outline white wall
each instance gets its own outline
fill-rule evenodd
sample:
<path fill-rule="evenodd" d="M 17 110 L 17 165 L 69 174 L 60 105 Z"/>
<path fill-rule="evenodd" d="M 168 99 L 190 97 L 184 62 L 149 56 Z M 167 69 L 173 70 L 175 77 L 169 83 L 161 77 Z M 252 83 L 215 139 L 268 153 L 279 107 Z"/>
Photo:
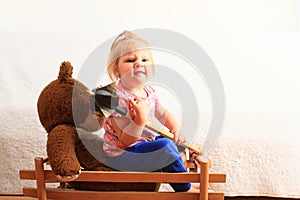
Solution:
<path fill-rule="evenodd" d="M 65 34 L 65 38 L 60 37 L 59 39 L 64 45 L 64 39 L 71 43 L 73 37 L 73 44 L 80 49 L 74 49 L 75 53 L 62 49 L 59 59 L 66 58 L 72 60 L 75 65 L 80 66 L 92 50 L 105 41 L 125 29 L 147 28 L 151 27 L 169 29 L 184 34 L 200 44 L 212 59 L 216 66 L 224 83 L 227 101 L 227 111 L 300 111 L 300 82 L 298 78 L 300 61 L 297 57 L 300 51 L 299 18 L 300 7 L 298 0 L 215 0 L 211 1 L 207 0 L 196 1 L 168 0 L 162 1 L 158 0 L 148 1 L 133 0 L 129 1 L 70 1 L 49 0 L 44 1 L 34 0 L 14 0 L 8 1 L 0 0 L 0 29 L 11 33 L 26 32 L 30 35 L 31 32 L 54 35 L 51 39 L 55 39 L 55 34 Z"/>
<path fill-rule="evenodd" d="M 144 27 L 157 27 L 174 29 L 189 35 L 194 35 L 198 32 L 225 31 L 294 31 L 296 28 L 295 12 L 296 0 L 253 0 L 255 1 L 247 0 L 215 0 L 211 1 L 205 0 L 194 0 L 185 2 L 181 0 L 172 0 L 158 1 L 160 0 L 146 1 L 132 0 L 127 2 L 115 0 L 109 1 L 100 1 L 94 0 L 86 1 L 56 0 L 50 1 L 26 0 L 28 1 L 16 0 L 9 1 L 1 0 L 1 28 L 33 30 L 57 32 L 72 31 L 88 32 L 93 31 L 103 31 L 105 35 L 112 36 L 106 32 L 115 34 L 114 30 L 118 31 L 126 28 L 130 29 Z"/>

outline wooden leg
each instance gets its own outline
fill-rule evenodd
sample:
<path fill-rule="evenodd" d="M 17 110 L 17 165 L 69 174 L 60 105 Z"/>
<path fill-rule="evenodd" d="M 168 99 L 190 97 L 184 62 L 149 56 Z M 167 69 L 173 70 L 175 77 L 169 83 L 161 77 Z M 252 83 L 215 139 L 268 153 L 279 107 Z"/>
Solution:
<path fill-rule="evenodd" d="M 196 157 L 197 162 L 199 163 L 201 167 L 200 180 L 200 200 L 208 200 L 208 195 L 209 177 L 209 162 L 207 161 L 203 161 L 198 157 Z"/>
<path fill-rule="evenodd" d="M 43 158 L 35 158 L 35 169 L 36 177 L 37 187 L 38 199 L 41 200 L 46 200 L 47 198 L 45 182 L 45 179 Z"/>

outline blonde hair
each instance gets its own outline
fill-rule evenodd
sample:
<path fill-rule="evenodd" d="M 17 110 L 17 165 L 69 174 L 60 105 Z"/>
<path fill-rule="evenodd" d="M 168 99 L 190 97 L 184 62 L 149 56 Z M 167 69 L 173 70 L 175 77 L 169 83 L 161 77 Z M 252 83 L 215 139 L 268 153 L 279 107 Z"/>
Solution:
<path fill-rule="evenodd" d="M 107 72 L 109 76 L 112 81 L 116 81 L 118 80 L 118 76 L 116 76 L 114 72 L 115 72 L 120 56 L 124 55 L 132 51 L 137 50 L 145 49 L 150 51 L 149 52 L 152 66 L 153 73 L 154 71 L 154 64 L 152 55 L 149 44 L 147 41 L 135 34 L 129 31 L 126 30 L 117 36 L 112 45 L 110 51 L 107 64 L 108 64 L 107 71 Z"/>

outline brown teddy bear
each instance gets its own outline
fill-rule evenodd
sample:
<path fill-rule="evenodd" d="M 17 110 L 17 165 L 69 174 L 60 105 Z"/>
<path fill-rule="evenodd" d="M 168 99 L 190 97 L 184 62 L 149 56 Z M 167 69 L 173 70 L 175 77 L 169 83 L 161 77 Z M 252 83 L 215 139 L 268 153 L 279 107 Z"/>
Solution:
<path fill-rule="evenodd" d="M 102 117 L 98 115 L 98 118 L 93 117 L 91 99 L 92 93 L 84 84 L 72 77 L 73 68 L 70 62 L 63 62 L 60 67 L 60 71 L 57 79 L 53 81 L 43 89 L 39 97 L 37 105 L 39 118 L 41 123 L 44 127 L 48 134 L 47 145 L 47 154 L 49 159 L 49 163 L 52 169 L 59 179 L 65 182 L 70 180 L 69 185 L 76 189 L 99 190 L 154 190 L 156 184 L 152 183 L 148 184 L 132 183 L 96 183 L 92 182 L 86 183 L 73 181 L 80 173 L 82 168 L 85 170 L 114 170 L 104 165 L 106 156 L 102 149 L 103 142 L 101 137 L 94 136 L 91 132 L 100 129 L 103 121 Z M 78 134 L 81 128 L 85 134 Z"/>

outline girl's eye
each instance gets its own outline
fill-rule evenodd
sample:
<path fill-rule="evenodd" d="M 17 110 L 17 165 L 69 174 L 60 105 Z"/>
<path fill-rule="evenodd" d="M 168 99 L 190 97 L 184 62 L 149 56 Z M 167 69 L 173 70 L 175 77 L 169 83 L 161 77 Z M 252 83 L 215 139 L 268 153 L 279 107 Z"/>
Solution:
<path fill-rule="evenodd" d="M 141 60 L 143 61 L 141 62 L 146 62 L 150 59 L 147 58 L 145 58 Z"/>
<path fill-rule="evenodd" d="M 126 62 L 134 62 L 134 60 L 132 59 L 127 59 Z"/>

